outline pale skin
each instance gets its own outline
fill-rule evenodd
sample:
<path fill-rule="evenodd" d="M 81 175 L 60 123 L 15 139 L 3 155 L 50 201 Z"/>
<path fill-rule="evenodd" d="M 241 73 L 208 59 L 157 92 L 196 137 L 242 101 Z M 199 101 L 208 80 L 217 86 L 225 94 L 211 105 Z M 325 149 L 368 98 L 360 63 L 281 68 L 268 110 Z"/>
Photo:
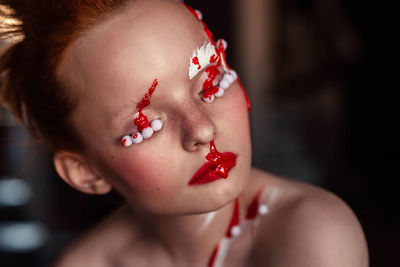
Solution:
<path fill-rule="evenodd" d="M 209 104 L 202 101 L 200 93 L 206 74 L 202 71 L 190 81 L 188 77 L 189 60 L 193 51 L 207 40 L 202 27 L 179 2 L 168 0 L 139 0 L 132 3 L 73 42 L 67 50 L 58 72 L 60 78 L 79 101 L 71 120 L 85 143 L 85 151 L 78 153 L 58 151 L 54 159 L 56 170 L 65 181 L 76 189 L 93 194 L 106 194 L 113 186 L 125 199 L 127 203 L 107 219 L 71 245 L 57 262 L 57 266 L 206 266 L 215 245 L 224 236 L 232 214 L 233 200 L 239 198 L 242 217 L 258 189 L 264 187 L 262 200 L 267 202 L 270 212 L 262 218 L 255 232 L 245 231 L 230 247 L 223 266 L 368 266 L 368 254 L 365 239 L 360 225 L 351 210 L 336 196 L 315 187 L 277 177 L 251 167 L 251 149 L 248 116 L 245 99 L 238 84 L 234 82 L 223 97 Z M 132 131 L 135 107 L 156 77 L 160 81 L 149 106 L 142 111 L 151 119 L 162 119 L 164 126 L 161 131 L 139 145 L 127 149 L 120 145 L 121 138 Z M 189 180 L 204 161 L 212 139 L 221 152 L 229 151 L 238 155 L 237 164 L 230 172 L 228 179 L 221 179 L 202 185 L 188 186 Z"/>

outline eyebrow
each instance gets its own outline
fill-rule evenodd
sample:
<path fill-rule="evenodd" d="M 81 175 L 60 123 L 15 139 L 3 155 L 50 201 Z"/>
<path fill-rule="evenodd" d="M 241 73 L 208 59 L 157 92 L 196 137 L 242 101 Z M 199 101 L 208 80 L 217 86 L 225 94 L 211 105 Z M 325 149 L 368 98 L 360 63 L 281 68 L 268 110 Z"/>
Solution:
<path fill-rule="evenodd" d="M 218 57 L 219 57 L 216 51 L 216 47 L 208 41 L 205 41 L 202 46 L 194 50 L 190 58 L 189 69 L 189 79 L 191 80 L 201 71 L 213 63 L 217 61 Z"/>
<path fill-rule="evenodd" d="M 126 119 L 129 116 L 133 115 L 133 109 L 136 113 L 136 111 L 141 112 L 144 108 L 150 104 L 150 101 L 155 90 L 158 84 L 158 79 L 154 79 L 154 80 L 151 86 L 139 102 L 133 102 L 133 101 L 123 106 L 123 107 L 113 114 L 112 119 L 113 121 L 118 120 Z"/>

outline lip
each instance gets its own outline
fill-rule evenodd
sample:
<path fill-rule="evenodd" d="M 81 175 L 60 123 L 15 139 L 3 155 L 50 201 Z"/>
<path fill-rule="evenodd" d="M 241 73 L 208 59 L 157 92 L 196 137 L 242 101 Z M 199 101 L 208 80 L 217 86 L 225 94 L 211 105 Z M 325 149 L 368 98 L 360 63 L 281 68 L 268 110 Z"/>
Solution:
<path fill-rule="evenodd" d="M 197 185 L 202 184 L 209 183 L 221 178 L 227 179 L 229 172 L 236 164 L 236 160 L 237 156 L 233 153 L 230 152 L 220 153 L 220 157 L 217 162 L 208 161 L 201 166 L 196 172 L 189 182 L 189 185 Z"/>

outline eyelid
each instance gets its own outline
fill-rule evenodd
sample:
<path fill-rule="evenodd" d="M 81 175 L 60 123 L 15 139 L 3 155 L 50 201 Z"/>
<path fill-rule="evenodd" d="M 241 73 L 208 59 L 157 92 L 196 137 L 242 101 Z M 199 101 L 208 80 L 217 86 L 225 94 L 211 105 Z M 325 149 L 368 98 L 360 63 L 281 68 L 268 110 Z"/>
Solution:
<path fill-rule="evenodd" d="M 124 131 L 122 135 L 121 134 L 121 138 L 126 135 L 131 135 L 136 132 L 138 131 L 138 129 L 134 122 L 134 119 L 137 118 L 139 113 L 137 112 L 135 112 L 129 120 L 129 124 L 127 123 Z M 150 122 L 157 119 L 163 120 L 161 116 L 157 112 L 153 111 L 150 109 L 146 110 L 146 108 L 143 109 L 143 114 L 148 118 L 149 122 Z"/>
<path fill-rule="evenodd" d="M 225 72 L 222 68 L 223 67 L 218 67 L 219 71 L 220 69 L 220 75 L 219 73 L 217 77 L 213 82 L 213 86 L 206 88 L 203 89 L 203 86 L 204 82 L 208 79 L 208 77 L 205 71 L 202 73 L 200 81 L 200 94 L 204 92 L 206 90 L 214 87 L 218 85 L 222 79 Z"/>

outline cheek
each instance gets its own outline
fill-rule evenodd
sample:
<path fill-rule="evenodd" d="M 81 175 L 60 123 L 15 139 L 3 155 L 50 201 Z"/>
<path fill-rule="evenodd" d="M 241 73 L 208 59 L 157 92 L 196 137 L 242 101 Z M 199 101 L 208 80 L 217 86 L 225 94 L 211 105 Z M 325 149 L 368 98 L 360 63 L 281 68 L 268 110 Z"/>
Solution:
<path fill-rule="evenodd" d="M 99 167 L 103 175 L 108 178 L 109 182 L 114 186 L 117 191 L 123 195 L 126 200 L 142 205 L 146 206 L 150 203 L 156 203 L 158 199 L 162 199 L 166 196 L 171 196 L 181 185 L 177 179 L 178 175 L 172 172 L 178 168 L 173 165 L 177 161 L 172 158 L 173 156 L 166 149 L 162 149 L 156 144 L 143 144 L 128 149 L 131 151 L 123 151 L 113 157 L 108 157 L 101 160 Z M 153 147 L 158 147 L 158 149 L 149 149 Z"/>
<path fill-rule="evenodd" d="M 234 126 L 235 132 L 243 138 L 247 138 L 249 135 L 249 124 L 247 104 L 247 100 L 240 87 L 238 83 L 234 83 L 226 94 L 224 99 L 221 99 L 221 103 L 223 103 L 223 110 L 221 111 L 224 115 L 223 118 L 223 122 L 225 126 L 231 128 Z"/>

